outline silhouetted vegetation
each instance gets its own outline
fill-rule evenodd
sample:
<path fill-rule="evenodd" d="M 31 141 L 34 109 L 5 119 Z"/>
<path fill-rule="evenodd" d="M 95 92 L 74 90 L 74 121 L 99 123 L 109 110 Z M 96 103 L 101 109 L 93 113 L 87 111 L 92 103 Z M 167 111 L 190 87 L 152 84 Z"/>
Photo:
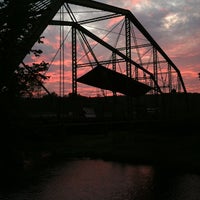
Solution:
<path fill-rule="evenodd" d="M 41 72 L 46 72 L 48 68 L 48 64 L 44 61 L 39 63 L 34 63 L 30 66 L 23 63 L 23 56 L 20 61 L 18 56 L 23 53 L 23 49 L 26 49 L 26 42 L 23 38 L 29 37 L 29 33 L 33 25 L 38 19 L 37 13 L 32 9 L 30 1 L 21 2 L 20 0 L 13 1 L 9 0 L 1 1 L 0 8 L 0 47 L 0 93 L 9 93 L 9 97 L 22 96 L 32 96 L 36 89 L 43 87 L 43 83 L 48 77 Z M 39 49 L 30 49 L 28 53 L 33 53 L 38 58 L 43 52 Z M 42 36 L 38 39 L 38 43 L 43 43 L 42 38 L 44 37 Z"/>

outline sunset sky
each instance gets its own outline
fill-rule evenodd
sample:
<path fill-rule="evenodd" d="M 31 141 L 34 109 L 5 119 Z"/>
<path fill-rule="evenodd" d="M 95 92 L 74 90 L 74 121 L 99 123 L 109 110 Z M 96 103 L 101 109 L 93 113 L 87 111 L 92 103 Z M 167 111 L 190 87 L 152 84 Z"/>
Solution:
<path fill-rule="evenodd" d="M 200 72 L 200 14 L 199 10 L 200 2 L 199 0 L 170 0 L 166 1 L 160 0 L 97 0 L 100 2 L 106 3 L 114 6 L 130 10 L 133 14 L 140 22 L 159 45 L 176 65 L 180 71 L 184 81 L 186 88 L 188 92 L 200 92 L 200 81 L 197 74 Z M 58 29 L 53 29 L 52 27 L 48 27 L 44 34 L 45 37 L 43 46 L 42 46 L 44 54 L 41 59 L 50 62 L 55 55 L 56 49 L 59 49 L 58 37 L 59 39 Z M 46 85 L 47 88 L 51 91 L 58 89 L 58 73 L 55 69 L 51 68 L 48 73 L 51 77 Z M 70 83 L 67 81 L 66 86 L 67 93 L 69 93 L 71 89 Z M 71 76 L 70 69 L 66 70 L 67 76 Z M 29 58 L 25 59 L 30 62 L 35 60 Z M 54 63 L 55 65 L 56 60 L 55 58 Z M 65 44 L 65 45 L 67 49 L 67 44 Z M 82 87 L 86 89 L 86 86 Z"/>

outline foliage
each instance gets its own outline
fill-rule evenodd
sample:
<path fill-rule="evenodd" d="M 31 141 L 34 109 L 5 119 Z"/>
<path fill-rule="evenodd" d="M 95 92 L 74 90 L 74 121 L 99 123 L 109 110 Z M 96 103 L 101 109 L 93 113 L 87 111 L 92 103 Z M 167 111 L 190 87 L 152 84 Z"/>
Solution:
<path fill-rule="evenodd" d="M 35 93 L 42 88 L 42 86 L 43 82 L 49 78 L 49 77 L 43 74 L 42 73 L 42 72 L 46 72 L 48 69 L 48 63 L 47 63 L 43 61 L 42 62 L 38 64 L 34 62 L 32 66 L 27 65 L 19 66 L 18 67 L 14 73 L 14 78 L 15 84 L 12 84 L 16 86 L 15 89 L 15 94 L 18 96 L 27 96 L 32 97 L 34 94 Z"/>
<path fill-rule="evenodd" d="M 35 0 L 28 0 L 24 1 L 20 0 L 4 0 L 0 2 L 0 66 L 0 86 L 1 92 L 7 92 L 15 96 L 33 96 L 37 89 L 41 89 L 42 85 L 48 78 L 43 72 L 46 72 L 48 69 L 48 63 L 43 61 L 38 64 L 33 62 L 32 66 L 25 65 L 24 63 L 19 64 L 17 59 L 20 52 L 26 45 L 26 37 L 29 38 L 30 33 L 34 25 L 38 20 L 39 15 L 33 8 Z M 38 58 L 43 52 L 39 49 L 30 49 L 28 53 L 33 53 Z M 42 43 L 43 36 L 38 39 L 38 43 Z"/>

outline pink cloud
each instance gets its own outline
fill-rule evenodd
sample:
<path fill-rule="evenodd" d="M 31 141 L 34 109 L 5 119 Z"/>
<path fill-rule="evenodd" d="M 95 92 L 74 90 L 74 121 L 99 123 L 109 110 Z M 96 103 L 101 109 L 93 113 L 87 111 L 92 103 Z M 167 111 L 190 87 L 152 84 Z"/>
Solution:
<path fill-rule="evenodd" d="M 109 24 L 108 22 L 107 26 L 109 28 L 121 21 L 123 18 L 124 17 L 118 17 L 116 18 L 111 18 L 113 19 L 109 20 Z"/>
<path fill-rule="evenodd" d="M 171 29 L 167 30 L 163 30 L 158 17 L 165 17 L 168 13 L 169 7 L 164 7 L 159 4 L 155 10 L 151 1 L 137 0 L 107 0 L 106 3 L 126 9 L 136 11 L 136 5 L 143 9 L 144 14 L 138 13 L 135 14 L 147 17 L 144 11 L 148 6 L 148 16 L 151 15 L 151 19 L 143 19 L 143 21 L 151 22 L 152 31 L 155 35 L 155 40 L 162 45 L 161 46 L 166 53 L 180 70 L 188 91 L 199 91 L 200 89 L 198 77 L 199 65 L 200 62 L 199 57 L 200 48 L 198 44 L 200 43 L 199 36 L 199 32 L 195 25 L 192 24 L 192 20 L 190 23 L 194 27 L 185 29 L 186 24 L 179 25 L 177 29 L 173 30 Z M 49 26 L 45 32 L 46 36 L 44 39 L 44 53 L 41 57 L 37 59 L 37 62 L 45 61 L 50 63 L 60 45 L 59 33 L 58 29 L 53 26 Z M 47 73 L 51 77 L 46 84 L 49 87 L 58 91 L 59 87 L 59 71 L 60 63 L 58 54 Z M 66 84 L 69 91 L 71 87 L 70 84 L 72 74 L 71 69 L 71 42 L 65 41 L 65 68 Z M 94 51 L 99 60 L 105 60 L 111 55 L 110 52 L 101 47 L 101 45 L 96 45 L 96 41 L 90 40 L 90 44 L 93 48 L 95 45 Z M 89 86 L 78 83 L 78 91 L 84 94 L 88 93 L 90 95 L 100 90 Z M 100 28 L 108 30 L 122 20 L 122 16 L 108 20 L 107 24 L 98 24 Z M 77 50 L 79 63 L 84 63 L 88 61 L 84 51 L 78 40 Z M 95 33 L 106 42 L 111 43 L 114 37 L 114 34 L 103 37 L 106 33 L 97 30 Z M 187 10 L 187 17 L 191 11 L 192 13 L 192 6 L 189 4 L 182 7 L 185 13 Z M 78 76 L 80 76 L 92 68 L 83 68 L 78 70 Z M 36 62 L 35 56 L 29 56 L 27 63 Z M 145 49 L 140 49 L 141 54 L 145 53 Z M 93 60 L 92 54 L 88 54 L 91 60 Z M 119 41 L 123 44 L 125 41 Z M 145 60 L 149 60 L 147 56 Z M 177 8 L 173 7 L 174 11 Z"/>

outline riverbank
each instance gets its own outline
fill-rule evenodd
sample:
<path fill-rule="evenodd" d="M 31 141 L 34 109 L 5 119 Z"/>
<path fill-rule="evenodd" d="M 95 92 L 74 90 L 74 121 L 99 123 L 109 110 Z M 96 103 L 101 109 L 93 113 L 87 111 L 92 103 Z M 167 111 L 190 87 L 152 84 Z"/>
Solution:
<path fill-rule="evenodd" d="M 114 161 L 136 164 L 154 165 L 158 167 L 173 168 L 177 168 L 180 170 L 185 170 L 190 172 L 199 171 L 200 167 L 200 148 L 199 146 L 200 136 L 198 132 L 198 124 L 193 121 L 169 121 L 147 120 L 149 121 L 125 122 L 113 122 L 109 121 L 103 122 L 95 122 L 71 123 L 53 124 L 38 126 L 21 126 L 20 130 L 9 135 L 1 146 L 1 157 L 3 161 L 1 172 L 5 179 L 17 180 L 22 177 L 31 178 L 42 170 L 50 166 L 69 159 L 80 158 L 100 159 Z"/>
<path fill-rule="evenodd" d="M 200 137 L 197 127 L 194 126 L 194 122 L 181 122 L 175 121 L 159 123 L 156 121 L 146 122 L 142 122 L 125 124 L 124 123 L 114 124 L 81 124 L 73 124 L 74 128 L 70 126 L 62 125 L 62 127 L 51 127 L 51 130 L 46 129 L 46 132 L 35 132 L 24 137 L 19 142 L 20 151 L 24 151 L 24 167 L 27 168 L 31 167 L 35 163 L 41 163 L 45 160 L 54 159 L 58 159 L 78 157 L 88 157 L 106 159 L 137 163 L 146 163 L 158 165 L 166 164 L 170 166 L 179 166 L 191 168 L 199 168 L 200 164 L 200 149 L 199 145 Z"/>

